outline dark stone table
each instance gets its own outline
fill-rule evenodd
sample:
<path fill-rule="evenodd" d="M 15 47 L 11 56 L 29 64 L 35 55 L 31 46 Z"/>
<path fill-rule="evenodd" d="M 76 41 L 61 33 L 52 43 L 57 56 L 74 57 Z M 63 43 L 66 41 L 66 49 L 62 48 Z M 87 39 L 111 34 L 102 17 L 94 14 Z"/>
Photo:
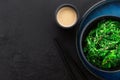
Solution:
<path fill-rule="evenodd" d="M 78 9 L 80 13 L 80 19 L 87 9 L 100 0 L 0 0 L 0 80 L 71 80 L 71 76 L 68 73 L 64 64 L 54 43 L 54 39 L 57 37 L 60 41 L 61 40 L 64 45 L 64 46 L 69 52 L 69 53 L 72 57 L 77 63 L 80 67 L 80 69 L 82 69 L 84 76 L 79 74 L 77 70 L 74 70 L 74 65 L 71 64 L 72 68 L 73 68 L 74 74 L 78 80 L 85 80 L 83 79 L 90 80 L 99 80 L 96 78 L 87 71 L 83 66 L 79 58 L 78 57 L 75 45 L 76 37 L 76 32 L 79 27 L 80 26 L 76 26 L 74 29 L 68 30 L 64 30 L 58 27 L 58 26 L 55 21 L 55 11 L 58 6 L 64 3 L 70 3 L 76 6 Z"/>

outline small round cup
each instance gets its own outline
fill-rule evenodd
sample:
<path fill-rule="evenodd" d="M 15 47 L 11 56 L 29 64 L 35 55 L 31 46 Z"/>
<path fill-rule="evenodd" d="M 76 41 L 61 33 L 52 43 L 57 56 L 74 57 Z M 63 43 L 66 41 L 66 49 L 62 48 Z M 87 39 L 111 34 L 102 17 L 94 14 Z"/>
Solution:
<path fill-rule="evenodd" d="M 79 14 L 77 9 L 74 5 L 70 4 L 63 4 L 61 5 L 57 8 L 57 9 L 55 13 L 55 18 L 57 23 L 61 28 L 66 29 L 73 28 L 77 23 L 79 18 Z M 73 20 L 74 22 L 70 24 L 67 26 L 61 23 L 60 22 L 58 16 L 59 15 L 63 15 L 61 14 L 60 14 L 60 10 L 64 9 L 65 10 L 64 8 L 67 8 L 72 9 L 70 10 L 74 11 L 74 14 L 76 18 L 75 17 L 75 21 Z M 73 14 L 69 15 L 71 14 L 68 14 L 70 17 L 74 15 Z M 63 16 L 61 20 L 64 21 L 65 21 L 65 19 L 64 20 Z M 67 17 L 67 13 L 66 12 L 65 17 Z M 66 20 L 69 20 L 69 18 L 67 19 Z M 66 10 L 67 10 L 68 9 L 66 9 Z M 64 12 L 65 14 L 65 11 Z M 71 18 L 72 19 L 74 18 Z M 60 17 L 61 17 L 61 16 L 60 16 Z"/>

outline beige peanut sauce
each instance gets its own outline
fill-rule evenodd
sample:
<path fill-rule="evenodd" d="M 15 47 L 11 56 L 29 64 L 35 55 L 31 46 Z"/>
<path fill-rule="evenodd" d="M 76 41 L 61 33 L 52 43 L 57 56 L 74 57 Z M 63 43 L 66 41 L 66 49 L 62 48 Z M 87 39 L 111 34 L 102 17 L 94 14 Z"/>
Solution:
<path fill-rule="evenodd" d="M 77 21 L 77 19 L 78 17 L 76 12 L 73 8 L 69 7 L 64 7 L 60 9 L 57 13 L 57 20 L 60 25 L 64 27 L 70 27 L 74 25 Z"/>

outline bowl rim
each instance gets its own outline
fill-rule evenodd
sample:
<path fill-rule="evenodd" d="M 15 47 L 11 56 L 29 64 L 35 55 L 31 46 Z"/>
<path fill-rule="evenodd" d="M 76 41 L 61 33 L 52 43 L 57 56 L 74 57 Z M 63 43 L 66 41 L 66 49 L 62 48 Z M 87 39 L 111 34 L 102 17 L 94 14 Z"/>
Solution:
<path fill-rule="evenodd" d="M 94 19 L 93 19 L 85 25 L 86 26 L 82 29 L 79 40 L 80 40 L 80 43 L 78 45 L 80 46 L 80 50 L 79 48 L 80 52 L 77 54 L 80 54 L 81 53 L 84 59 L 88 64 L 88 65 L 97 70 L 102 72 L 109 73 L 119 72 L 120 70 L 120 69 L 118 70 L 109 71 L 101 69 L 97 67 L 92 64 L 87 60 L 83 51 L 82 44 L 83 39 L 82 41 L 83 35 L 87 27 L 92 23 L 97 20 L 101 18 L 107 17 L 111 17 L 120 19 L 120 17 L 116 16 L 106 15 L 102 15 L 104 16 L 99 16 Z"/>

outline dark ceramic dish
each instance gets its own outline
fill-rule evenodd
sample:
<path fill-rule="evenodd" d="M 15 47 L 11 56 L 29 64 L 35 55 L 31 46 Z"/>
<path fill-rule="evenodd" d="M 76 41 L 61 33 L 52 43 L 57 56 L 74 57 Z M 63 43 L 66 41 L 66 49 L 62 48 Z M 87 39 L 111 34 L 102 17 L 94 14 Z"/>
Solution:
<path fill-rule="evenodd" d="M 79 57 L 83 63 L 85 67 L 86 68 L 87 68 L 89 72 L 90 72 L 96 76 L 101 79 L 102 77 L 102 80 L 120 80 L 120 68 L 119 70 L 111 71 L 105 71 L 97 68 L 93 66 L 89 63 L 87 62 L 85 56 L 84 56 L 82 52 L 81 54 L 81 49 L 80 44 L 82 47 L 82 44 L 80 42 L 81 36 L 81 32 L 82 34 L 83 30 L 86 26 L 87 25 L 91 23 L 91 21 L 92 21 L 98 18 L 98 17 L 105 16 L 113 16 L 120 17 L 120 9 L 119 11 L 120 7 L 120 0 L 101 0 L 101 1 L 95 4 L 89 9 L 88 9 L 84 15 L 83 16 L 80 23 L 79 28 L 77 32 L 77 39 L 76 44 Z M 85 35 L 87 35 L 86 33 Z"/>
<path fill-rule="evenodd" d="M 60 27 L 64 29 L 70 29 L 77 25 L 79 18 L 79 12 L 77 8 L 75 8 L 77 7 L 72 4 L 63 4 L 59 6 L 55 12 L 55 18 L 56 22 L 59 26 Z M 74 9 L 77 15 L 77 20 L 75 24 L 69 27 L 65 27 L 59 24 L 57 20 L 57 14 L 60 9 L 64 7 L 70 7 Z"/>

